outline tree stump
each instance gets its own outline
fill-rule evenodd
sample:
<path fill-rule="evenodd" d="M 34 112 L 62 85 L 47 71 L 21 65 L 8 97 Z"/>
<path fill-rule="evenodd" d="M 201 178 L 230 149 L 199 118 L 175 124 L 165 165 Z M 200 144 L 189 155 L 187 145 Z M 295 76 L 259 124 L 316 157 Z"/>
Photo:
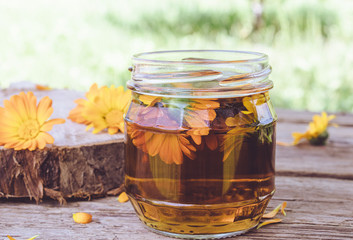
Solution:
<path fill-rule="evenodd" d="M 33 151 L 25 150 L 17 151 L 0 147 L 0 197 L 13 198 L 33 198 L 38 202 L 44 198 L 49 197 L 58 200 L 63 203 L 70 198 L 88 198 L 101 196 L 105 196 L 109 191 L 119 193 L 113 190 L 119 188 L 123 181 L 124 147 L 124 139 L 123 134 L 110 135 L 106 132 L 95 134 L 85 131 L 85 125 L 75 123 L 67 118 L 69 111 L 76 106 L 74 100 L 84 97 L 84 93 L 70 90 L 52 90 L 42 91 L 36 90 L 35 85 L 21 84 L 21 86 L 26 85 L 25 89 L 21 89 L 17 87 L 12 87 L 0 91 L 0 105 L 3 106 L 3 99 L 9 99 L 13 94 L 18 94 L 22 91 L 32 91 L 37 98 L 38 103 L 43 96 L 49 96 L 53 101 L 54 112 L 50 118 L 62 118 L 66 119 L 66 124 L 54 125 L 53 129 L 49 133 L 54 137 L 55 141 L 53 145 L 48 145 L 42 150 L 38 150 Z"/>

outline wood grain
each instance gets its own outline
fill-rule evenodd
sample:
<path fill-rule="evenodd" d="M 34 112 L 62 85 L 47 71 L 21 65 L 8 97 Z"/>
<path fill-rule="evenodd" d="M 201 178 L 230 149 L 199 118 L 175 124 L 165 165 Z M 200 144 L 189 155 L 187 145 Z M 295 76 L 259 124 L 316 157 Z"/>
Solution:
<path fill-rule="evenodd" d="M 336 178 L 353 180 L 353 126 L 349 126 L 350 121 L 353 120 L 353 115 L 343 114 L 345 115 L 337 114 L 337 118 L 341 124 L 338 128 L 330 127 L 329 130 L 330 137 L 326 146 L 312 146 L 306 143 L 300 144 L 296 146 L 277 146 L 276 163 L 276 171 L 277 175 L 306 176 L 312 176 Z M 297 112 L 283 111 L 278 111 L 279 120 L 277 130 L 277 140 L 280 141 L 289 143 L 293 141 L 291 134 L 293 132 L 305 132 L 308 125 L 307 123 L 311 121 L 312 114 Z M 287 115 L 293 116 L 289 119 Z M 306 121 L 301 121 L 305 117 Z"/>
<path fill-rule="evenodd" d="M 147 230 L 138 219 L 129 203 L 119 203 L 114 196 L 90 201 L 72 202 L 63 207 L 54 202 L 46 202 L 39 205 L 35 205 L 28 203 L 1 203 L 0 214 L 0 237 L 4 237 L 9 234 L 20 239 L 39 234 L 41 239 L 59 240 L 64 239 L 157 239 L 169 239 L 169 238 L 157 235 Z M 277 191 L 274 198 L 271 202 L 269 208 L 272 208 L 283 201 L 287 201 L 287 216 L 277 216 L 283 219 L 282 223 L 265 227 L 258 230 L 253 230 L 242 236 L 228 239 L 348 239 L 353 236 L 353 210 L 352 206 L 353 198 L 353 181 L 334 179 L 302 177 L 288 177 L 280 176 L 276 178 Z M 72 213 L 79 211 L 90 212 L 93 216 L 93 223 L 85 225 L 75 224 L 72 219 Z"/>

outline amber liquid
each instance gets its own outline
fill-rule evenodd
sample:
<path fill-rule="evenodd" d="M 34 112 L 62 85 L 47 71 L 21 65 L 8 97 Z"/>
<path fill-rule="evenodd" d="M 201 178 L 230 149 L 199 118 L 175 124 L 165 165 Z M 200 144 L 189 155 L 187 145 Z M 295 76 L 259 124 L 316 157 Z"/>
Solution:
<path fill-rule="evenodd" d="M 224 161 L 224 149 L 220 143 L 216 149 L 211 150 L 205 145 L 198 147 L 195 157 L 191 159 L 184 155 L 182 164 L 168 164 L 161 160 L 159 156 L 150 156 L 146 157 L 146 153 L 134 145 L 128 133 L 126 141 L 126 175 L 125 182 L 127 192 L 140 219 L 148 226 L 159 231 L 173 233 L 177 236 L 194 235 L 207 235 L 239 232 L 253 228 L 257 225 L 274 191 L 275 121 L 268 122 L 248 133 L 245 137 L 238 140 L 236 149 Z M 127 129 L 131 128 L 142 132 L 146 131 L 158 134 L 186 134 L 182 131 L 175 131 L 147 128 L 132 122 L 127 122 Z M 224 130 L 211 130 L 208 136 L 224 139 L 229 132 Z M 202 141 L 207 141 L 206 137 L 202 135 Z M 263 137 L 264 133 L 268 134 L 265 141 Z"/>

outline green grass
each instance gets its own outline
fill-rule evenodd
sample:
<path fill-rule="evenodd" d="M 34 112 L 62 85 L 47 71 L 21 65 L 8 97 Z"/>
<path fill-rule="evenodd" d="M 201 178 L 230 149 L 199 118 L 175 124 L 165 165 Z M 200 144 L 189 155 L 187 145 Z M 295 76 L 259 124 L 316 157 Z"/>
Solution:
<path fill-rule="evenodd" d="M 353 36 L 351 25 L 353 21 L 353 2 L 349 0 L 290 0 L 284 1 L 276 0 L 264 2 L 263 22 L 257 29 L 253 29 L 254 16 L 252 11 L 253 1 L 234 0 L 224 1 L 203 0 L 127 1 L 108 0 L 72 1 L 67 0 L 51 2 L 43 0 L 27 1 L 10 1 L 0 0 L 0 87 L 6 87 L 13 82 L 30 81 L 58 88 L 68 88 L 86 91 L 92 83 L 96 82 L 100 85 L 125 84 L 130 75 L 127 69 L 131 64 L 130 59 L 133 54 L 146 51 L 173 49 L 230 49 L 260 51 L 269 54 L 273 72 L 271 76 L 275 84 L 272 94 L 275 107 L 298 109 L 353 112 Z"/>

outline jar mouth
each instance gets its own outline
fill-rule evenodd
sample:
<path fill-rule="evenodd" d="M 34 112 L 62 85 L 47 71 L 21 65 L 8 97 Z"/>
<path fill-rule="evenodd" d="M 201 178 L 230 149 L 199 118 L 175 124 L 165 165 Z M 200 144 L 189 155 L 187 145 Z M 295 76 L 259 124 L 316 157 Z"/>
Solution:
<path fill-rule="evenodd" d="M 264 53 L 249 51 L 227 50 L 171 50 L 167 51 L 157 51 L 140 53 L 133 55 L 132 61 L 137 62 L 154 63 L 165 64 L 173 64 L 171 63 L 180 64 L 220 64 L 253 63 L 268 61 L 268 56 Z M 219 59 L 220 56 L 223 59 Z M 185 57 L 182 56 L 185 55 Z"/>
<path fill-rule="evenodd" d="M 268 77 L 271 72 L 271 68 L 268 62 L 268 56 L 262 53 L 247 51 L 225 50 L 176 50 L 174 51 L 161 51 L 141 53 L 133 56 L 132 61 L 133 65 L 131 69 L 132 74 L 131 79 L 127 84 L 128 88 L 136 92 L 143 94 L 182 98 L 220 98 L 232 96 L 241 96 L 250 95 L 267 91 L 273 87 L 273 83 Z"/>

